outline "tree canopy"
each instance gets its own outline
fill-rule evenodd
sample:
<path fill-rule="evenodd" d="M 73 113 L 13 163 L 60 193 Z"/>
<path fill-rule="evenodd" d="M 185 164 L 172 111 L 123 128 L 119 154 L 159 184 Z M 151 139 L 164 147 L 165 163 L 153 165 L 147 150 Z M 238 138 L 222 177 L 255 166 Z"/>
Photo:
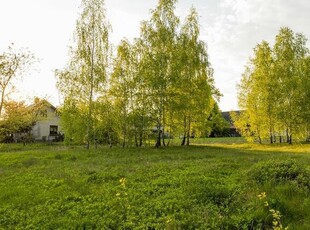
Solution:
<path fill-rule="evenodd" d="M 34 55 L 29 51 L 25 49 L 16 50 L 13 43 L 12 45 L 8 47 L 8 50 L 0 54 L 0 119 L 3 111 L 4 105 L 12 92 L 14 91 L 14 80 L 22 76 L 26 72 L 27 72 L 33 63 L 34 63 L 35 59 Z"/>
<path fill-rule="evenodd" d="M 88 146 L 90 142 L 96 141 L 114 143 L 120 143 L 123 147 L 132 145 L 141 146 L 154 137 L 156 147 L 169 145 L 173 137 L 183 136 L 182 143 L 189 145 L 190 136 L 205 133 L 206 124 L 214 104 L 214 98 L 219 98 L 220 94 L 214 85 L 213 70 L 209 61 L 206 44 L 199 38 L 200 30 L 197 12 L 193 7 L 183 24 L 175 13 L 177 0 L 159 0 L 157 7 L 151 11 L 150 19 L 141 22 L 140 35 L 131 42 L 124 38 L 113 53 L 114 58 L 110 59 L 110 47 L 108 39 L 110 27 L 105 15 L 104 4 L 103 0 L 82 0 L 82 12 L 77 22 L 76 36 L 77 40 L 76 47 L 71 50 L 72 54 L 67 68 L 56 72 L 58 79 L 58 87 L 64 96 L 65 100 L 62 110 L 63 125 L 67 138 L 74 139 L 78 142 L 86 141 Z"/>
<path fill-rule="evenodd" d="M 257 139 L 260 143 L 264 140 L 268 139 L 272 143 L 277 141 L 281 142 L 285 139 L 290 144 L 293 140 L 293 135 L 297 139 L 304 139 L 307 135 L 309 125 L 308 118 L 310 100 L 307 100 L 309 88 L 308 89 L 309 68 L 308 64 L 309 60 L 309 51 L 306 45 L 306 39 L 304 35 L 299 33 L 295 33 L 290 29 L 284 26 L 279 32 L 275 39 L 275 43 L 272 49 L 265 40 L 254 48 L 254 54 L 246 68 L 238 88 L 238 97 L 239 107 L 244 111 L 238 116 L 234 116 L 235 124 L 244 135 L 253 140 Z"/>
<path fill-rule="evenodd" d="M 94 97 L 98 97 L 106 88 L 105 84 L 107 76 L 110 49 L 109 38 L 110 25 L 106 17 L 106 11 L 104 7 L 104 0 L 82 0 L 80 14 L 76 24 L 75 37 L 75 44 L 70 50 L 70 59 L 66 68 L 62 70 L 56 70 L 57 81 L 57 85 L 64 98 L 64 108 L 62 112 L 65 132 L 69 134 L 78 133 L 77 141 L 85 140 L 89 149 L 90 142 L 95 139 L 94 126 L 95 122 L 94 107 Z M 75 114 L 78 122 L 71 119 L 73 114 Z"/>

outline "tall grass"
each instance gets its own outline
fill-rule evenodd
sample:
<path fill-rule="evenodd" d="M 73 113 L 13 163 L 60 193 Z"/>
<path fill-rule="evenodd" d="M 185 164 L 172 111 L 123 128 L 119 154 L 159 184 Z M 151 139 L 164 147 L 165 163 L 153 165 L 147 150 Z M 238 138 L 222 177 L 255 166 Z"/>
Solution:
<path fill-rule="evenodd" d="M 206 143 L 201 140 L 200 145 L 187 147 L 173 147 L 156 149 L 151 147 L 139 148 L 103 148 L 87 150 L 78 146 L 47 145 L 25 146 L 3 146 L 0 155 L 0 229 L 123 229 L 268 229 L 273 227 L 273 219 L 269 209 L 281 212 L 281 224 L 292 229 L 310 229 L 310 201 L 309 196 L 310 188 L 310 158 L 307 153 L 308 145 L 297 146 L 285 151 L 279 146 L 267 146 L 229 143 L 228 139 L 221 143 L 214 138 L 212 142 Z M 267 208 L 256 196 L 266 191 L 269 206 Z"/>

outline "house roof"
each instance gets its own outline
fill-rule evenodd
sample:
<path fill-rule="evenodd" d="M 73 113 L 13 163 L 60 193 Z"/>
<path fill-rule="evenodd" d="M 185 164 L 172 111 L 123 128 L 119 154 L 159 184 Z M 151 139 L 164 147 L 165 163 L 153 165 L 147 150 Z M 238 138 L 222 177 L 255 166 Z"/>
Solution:
<path fill-rule="evenodd" d="M 232 113 L 230 112 L 236 112 L 234 113 L 240 114 L 241 111 L 239 110 L 235 111 L 230 111 L 222 112 L 222 115 L 224 119 L 228 122 L 229 122 L 231 128 L 235 128 L 234 123 L 232 119 L 230 114 Z"/>
<path fill-rule="evenodd" d="M 45 106 L 46 107 L 51 108 L 51 109 L 56 111 L 57 110 L 55 106 L 54 106 L 49 102 L 45 99 L 35 98 L 34 103 L 29 106 L 29 108 L 41 107 Z"/>

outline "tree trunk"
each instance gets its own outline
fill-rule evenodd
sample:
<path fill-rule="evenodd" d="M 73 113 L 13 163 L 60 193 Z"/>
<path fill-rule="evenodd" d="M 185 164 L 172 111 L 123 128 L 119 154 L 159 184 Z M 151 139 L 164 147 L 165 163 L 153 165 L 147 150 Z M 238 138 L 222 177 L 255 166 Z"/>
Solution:
<path fill-rule="evenodd" d="M 260 134 L 260 128 L 256 128 L 257 137 L 259 141 L 259 144 L 262 144 L 262 140 Z"/>
<path fill-rule="evenodd" d="M 135 146 L 138 147 L 139 147 L 138 139 L 136 130 L 135 132 L 135 136 L 134 134 L 135 142 Z"/>
<path fill-rule="evenodd" d="M 165 129 L 164 131 L 165 127 L 165 111 L 163 108 L 162 117 L 162 124 L 163 122 L 162 127 L 162 142 L 163 146 L 166 146 L 165 139 Z"/>
<path fill-rule="evenodd" d="M 0 107 L 0 117 L 1 119 L 2 111 L 4 103 L 5 90 L 6 89 L 2 88 L 1 96 Z"/>
<path fill-rule="evenodd" d="M 291 145 L 293 142 L 292 138 L 292 134 L 290 134 L 289 137 L 289 142 L 287 142 Z"/>
<path fill-rule="evenodd" d="M 190 134 L 191 128 L 191 121 L 189 116 L 188 124 L 187 137 L 187 141 L 186 145 L 189 146 L 190 144 L 190 138 L 191 132 Z"/>
<path fill-rule="evenodd" d="M 167 144 L 168 147 L 170 145 L 171 139 L 170 137 Z"/>
<path fill-rule="evenodd" d="M 287 127 L 286 132 L 286 142 L 289 143 L 290 143 L 289 131 Z"/>
<path fill-rule="evenodd" d="M 186 133 L 187 127 L 187 120 L 185 115 L 184 117 L 184 133 L 182 139 L 183 137 L 181 144 L 181 146 L 184 146 L 186 141 L 186 135 L 187 131 Z"/>
<path fill-rule="evenodd" d="M 274 135 L 270 134 L 270 144 L 273 144 L 274 143 L 273 136 Z"/>
<path fill-rule="evenodd" d="M 274 143 L 274 139 L 273 130 L 270 124 L 269 134 L 270 136 L 270 144 L 273 144 Z"/>
<path fill-rule="evenodd" d="M 168 141 L 167 146 L 169 146 L 171 141 L 171 126 L 169 132 L 168 137 Z"/>
<path fill-rule="evenodd" d="M 156 148 L 159 148 L 161 145 L 161 136 L 160 132 L 158 132 L 157 141 L 155 145 Z"/>
<path fill-rule="evenodd" d="M 166 146 L 165 139 L 165 134 L 164 129 L 163 127 L 162 134 L 162 142 L 163 146 Z"/>
<path fill-rule="evenodd" d="M 261 145 L 262 143 L 262 141 L 260 136 L 258 136 L 259 142 Z"/>
<path fill-rule="evenodd" d="M 186 134 L 184 132 L 183 138 L 181 144 L 181 146 L 184 146 L 186 141 Z"/>
<path fill-rule="evenodd" d="M 123 130 L 123 140 L 122 147 L 125 148 L 126 144 L 126 131 Z"/>
<path fill-rule="evenodd" d="M 109 130 L 108 132 L 108 137 L 109 143 L 109 147 L 112 148 L 112 141 L 111 136 Z"/>
<path fill-rule="evenodd" d="M 155 146 L 157 148 L 159 148 L 161 145 L 161 125 L 158 121 L 157 130 L 157 140 Z"/>
<path fill-rule="evenodd" d="M 143 131 L 141 131 L 139 137 L 139 146 L 140 148 L 143 144 Z"/>

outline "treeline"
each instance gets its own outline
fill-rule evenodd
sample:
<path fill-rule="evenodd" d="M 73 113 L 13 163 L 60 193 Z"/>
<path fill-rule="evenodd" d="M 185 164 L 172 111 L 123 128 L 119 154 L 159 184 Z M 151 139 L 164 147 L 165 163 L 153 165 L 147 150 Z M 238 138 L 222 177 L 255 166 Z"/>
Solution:
<path fill-rule="evenodd" d="M 56 71 L 57 85 L 64 99 L 64 103 L 61 110 L 62 125 L 66 141 L 78 143 L 86 142 L 88 147 L 93 142 L 119 143 L 123 146 L 141 146 L 153 138 L 156 147 L 169 145 L 174 137 L 181 137 L 180 144 L 189 145 L 191 136 L 199 136 L 211 131 L 213 117 L 219 117 L 210 112 L 219 111 L 215 106 L 220 94 L 214 85 L 213 70 L 209 61 L 206 43 L 199 39 L 200 31 L 197 12 L 193 7 L 182 24 L 175 14 L 176 0 L 159 0 L 157 7 L 151 11 L 151 19 L 141 22 L 140 35 L 131 42 L 125 38 L 120 43 L 114 52 L 109 39 L 111 28 L 106 16 L 103 0 L 82 0 L 82 10 L 76 25 L 75 38 L 76 43 L 70 50 L 70 59 L 66 68 Z M 222 125 L 224 129 L 225 124 L 221 121 Z"/>
<path fill-rule="evenodd" d="M 310 59 L 309 50 L 306 46 L 307 40 L 303 34 L 295 33 L 290 28 L 281 28 L 272 47 L 264 40 L 254 48 L 254 54 L 247 65 L 241 81 L 238 87 L 238 100 L 239 106 L 242 111 L 240 114 L 233 114 L 234 121 L 236 126 L 242 134 L 251 140 L 255 140 L 260 142 L 267 141 L 271 143 L 278 142 L 286 142 L 291 144 L 295 140 L 309 140 L 310 128 Z"/>

